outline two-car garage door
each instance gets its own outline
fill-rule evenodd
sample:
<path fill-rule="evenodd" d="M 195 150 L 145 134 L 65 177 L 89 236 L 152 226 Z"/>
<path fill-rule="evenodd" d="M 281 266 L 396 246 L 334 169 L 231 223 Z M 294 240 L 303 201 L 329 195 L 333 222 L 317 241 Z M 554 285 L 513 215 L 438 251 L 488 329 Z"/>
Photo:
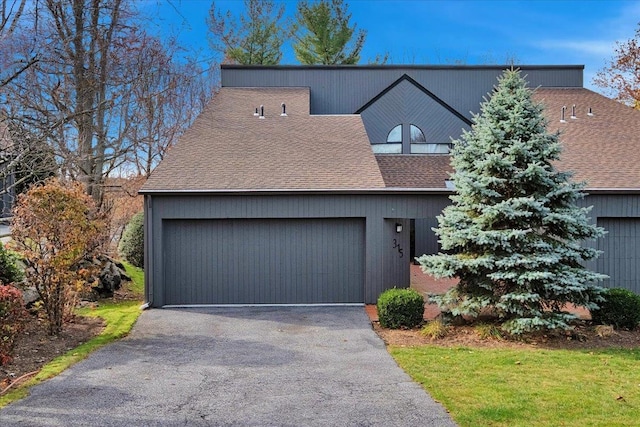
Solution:
<path fill-rule="evenodd" d="M 311 219 L 231 219 L 209 220 L 163 220 L 164 305 L 211 304 L 298 304 L 321 303 L 359 303 L 364 301 L 364 219 L 359 218 Z"/>

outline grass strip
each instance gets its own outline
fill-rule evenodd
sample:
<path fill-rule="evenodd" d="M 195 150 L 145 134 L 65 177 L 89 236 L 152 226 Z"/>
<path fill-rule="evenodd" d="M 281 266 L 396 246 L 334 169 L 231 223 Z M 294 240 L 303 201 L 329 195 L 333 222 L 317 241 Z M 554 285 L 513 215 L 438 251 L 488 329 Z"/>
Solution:
<path fill-rule="evenodd" d="M 403 369 L 449 411 L 456 422 L 463 426 L 623 426 L 637 425 L 640 415 L 640 349 L 613 349 L 588 351 L 447 348 L 431 346 L 407 347 L 391 346 L 389 351 Z"/>
<path fill-rule="evenodd" d="M 102 301 L 98 307 L 77 309 L 77 315 L 103 318 L 106 325 L 100 335 L 54 359 L 43 367 L 38 374 L 31 379 L 0 397 L 0 409 L 12 402 L 27 397 L 30 387 L 59 374 L 69 367 L 87 357 L 93 351 L 111 342 L 126 336 L 130 331 L 141 312 L 140 307 L 142 301 L 132 301 L 114 302 Z M 133 293 L 142 295 L 144 288 L 144 271 L 124 262 L 127 274 L 132 278 L 130 289 Z"/>

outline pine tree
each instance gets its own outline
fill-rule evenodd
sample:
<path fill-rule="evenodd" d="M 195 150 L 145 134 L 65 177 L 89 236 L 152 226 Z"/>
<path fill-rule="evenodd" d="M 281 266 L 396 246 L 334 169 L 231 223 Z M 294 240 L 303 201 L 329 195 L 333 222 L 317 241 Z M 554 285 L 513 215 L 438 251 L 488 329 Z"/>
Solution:
<path fill-rule="evenodd" d="M 562 310 L 569 303 L 588 308 L 596 308 L 602 291 L 596 282 L 607 277 L 584 268 L 583 261 L 597 257 L 599 251 L 580 245 L 586 240 L 601 237 L 605 231 L 589 222 L 588 214 L 591 208 L 578 207 L 577 201 L 584 196 L 584 185 L 570 182 L 570 173 L 556 171 L 553 165 L 560 155 L 559 135 L 547 132 L 542 106 L 535 103 L 525 81 L 517 70 L 507 70 L 500 78 L 494 94 L 481 105 L 481 113 L 475 117 L 472 130 L 464 133 L 452 151 L 453 180 L 457 193 L 451 196 L 452 203 L 438 218 L 439 225 L 435 230 L 446 253 L 419 257 L 423 270 L 438 277 L 459 277 L 459 284 L 443 295 L 431 298 L 446 313 L 476 317 L 482 311 L 491 310 L 502 322 L 502 329 L 513 334 L 549 329 L 570 329 L 569 322 L 576 317 Z"/>
<path fill-rule="evenodd" d="M 246 65 L 278 65 L 282 57 L 281 49 L 288 31 L 281 22 L 285 9 L 284 5 L 276 5 L 272 0 L 244 0 L 245 14 L 238 18 L 233 16 L 229 10 L 225 15 L 216 10 L 215 2 L 212 3 L 207 20 L 210 32 L 210 43 L 213 49 L 225 55 L 222 61 Z"/>
<path fill-rule="evenodd" d="M 296 57 L 301 64 L 322 64 L 326 65 L 357 64 L 360 58 L 360 53 L 363 47 L 366 35 L 364 30 L 356 31 L 356 25 L 350 26 L 351 15 L 348 11 L 348 5 L 344 4 L 342 0 L 322 0 L 310 4 L 307 0 L 298 3 L 297 21 L 292 28 L 294 43 L 293 47 Z"/>

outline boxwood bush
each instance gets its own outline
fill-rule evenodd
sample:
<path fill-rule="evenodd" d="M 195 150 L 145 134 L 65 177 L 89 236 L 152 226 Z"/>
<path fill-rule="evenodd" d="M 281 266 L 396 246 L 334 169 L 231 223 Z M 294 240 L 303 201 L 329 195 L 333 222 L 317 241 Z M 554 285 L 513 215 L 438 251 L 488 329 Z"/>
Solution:
<path fill-rule="evenodd" d="M 617 329 L 621 328 L 632 329 L 636 328 L 640 323 L 640 296 L 626 289 L 618 288 L 607 289 L 602 295 L 605 301 L 599 303 L 599 309 L 591 310 L 592 321 L 597 324 L 604 324 L 613 326 Z"/>
<path fill-rule="evenodd" d="M 126 226 L 119 244 L 118 249 L 119 254 L 127 261 L 133 265 L 140 268 L 144 268 L 144 216 L 143 212 L 140 212 L 132 217 L 132 218 Z"/>
<path fill-rule="evenodd" d="M 19 256 L 13 252 L 6 249 L 2 243 L 0 243 L 0 284 L 5 284 L 16 283 L 22 281 L 24 277 L 23 272 L 18 265 L 19 260 Z"/>
<path fill-rule="evenodd" d="M 379 297 L 377 303 L 377 308 L 380 325 L 385 328 L 397 329 L 400 328 L 412 328 L 421 324 L 423 320 L 424 310 L 424 300 L 421 294 L 412 289 L 401 289 L 393 288 L 382 293 Z"/>

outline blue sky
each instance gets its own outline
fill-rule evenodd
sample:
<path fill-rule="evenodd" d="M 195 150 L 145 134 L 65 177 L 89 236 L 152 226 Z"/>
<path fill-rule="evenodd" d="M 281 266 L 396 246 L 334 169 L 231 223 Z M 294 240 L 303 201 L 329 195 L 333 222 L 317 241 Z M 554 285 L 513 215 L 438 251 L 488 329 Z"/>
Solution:
<path fill-rule="evenodd" d="M 384 51 L 390 54 L 390 64 L 444 64 L 460 62 L 466 64 L 504 63 L 511 57 L 521 64 L 585 64 L 585 87 L 593 88 L 590 80 L 612 55 L 616 41 L 625 41 L 633 36 L 640 20 L 640 0 L 614 1 L 599 1 L 593 0 L 571 1 L 534 0 L 524 1 L 436 1 L 416 0 L 410 1 L 350 0 L 349 4 L 353 22 L 367 31 L 367 39 L 362 54 L 363 63 Z M 208 47 L 205 19 L 211 4 L 211 0 L 145 0 L 151 8 L 157 9 L 159 19 L 150 24 L 159 30 L 176 34 L 183 43 L 206 55 Z M 241 0 L 235 1 L 215 1 L 218 8 L 238 13 L 244 8 Z M 296 63 L 290 46 L 285 46 L 283 64 Z M 287 16 L 295 14 L 296 1 L 285 1 Z"/>

